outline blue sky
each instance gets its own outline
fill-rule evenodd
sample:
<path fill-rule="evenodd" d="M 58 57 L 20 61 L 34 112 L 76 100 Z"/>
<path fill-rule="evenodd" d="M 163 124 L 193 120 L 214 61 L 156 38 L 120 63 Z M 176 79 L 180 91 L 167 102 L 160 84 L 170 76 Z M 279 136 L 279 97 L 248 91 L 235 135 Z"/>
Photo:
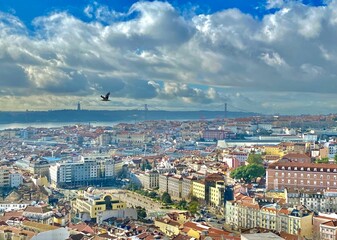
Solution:
<path fill-rule="evenodd" d="M 337 38 L 337 0 L 310 1 L 270 0 L 155 1 L 105 0 L 94 1 L 84 0 L 34 0 L 26 1 L 12 0 L 0 2 L 0 110 L 40 110 L 68 108 L 80 101 L 85 109 L 130 109 L 147 104 L 157 109 L 178 110 L 222 109 L 224 102 L 228 102 L 228 109 L 244 109 L 264 113 L 298 114 L 303 113 L 315 114 L 336 112 L 337 72 L 337 48 L 335 43 Z M 99 96 L 107 91 L 111 92 L 112 101 L 107 104 L 99 101 Z"/>
<path fill-rule="evenodd" d="M 125 0 L 121 1 L 111 0 L 102 1 L 82 0 L 31 0 L 29 1 L 16 0 L 4 1 L 0 2 L 0 10 L 6 12 L 13 13 L 28 25 L 30 24 L 35 17 L 49 14 L 54 11 L 66 11 L 75 16 L 85 21 L 89 20 L 83 13 L 83 9 L 89 4 L 95 2 L 106 5 L 110 8 L 120 12 L 125 12 L 137 1 L 133 0 Z M 212 13 L 226 9 L 233 8 L 238 8 L 243 12 L 260 18 L 264 15 L 275 11 L 274 9 L 266 9 L 267 1 L 265 0 L 216 0 L 208 1 L 200 0 L 188 1 L 177 0 L 173 1 L 167 1 L 179 9 L 189 8 L 192 6 L 197 6 L 196 13 Z M 325 1 L 321 0 L 306 0 L 301 2 L 306 5 L 317 6 L 325 5 Z"/>

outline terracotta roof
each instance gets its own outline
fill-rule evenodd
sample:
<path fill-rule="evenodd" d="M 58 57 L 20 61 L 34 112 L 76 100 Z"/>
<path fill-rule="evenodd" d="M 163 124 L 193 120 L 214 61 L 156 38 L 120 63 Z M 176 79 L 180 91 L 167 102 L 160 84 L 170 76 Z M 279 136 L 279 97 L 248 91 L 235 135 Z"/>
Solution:
<path fill-rule="evenodd" d="M 46 224 L 35 222 L 29 221 L 25 221 L 21 224 L 25 227 L 34 228 L 32 229 L 37 229 L 42 232 L 47 231 L 58 229 L 60 228 L 58 227 Z"/>
<path fill-rule="evenodd" d="M 44 213 L 45 213 L 53 211 L 46 206 L 27 206 L 25 210 L 24 211 L 24 212 L 39 213 L 43 214 Z"/>
<path fill-rule="evenodd" d="M 329 221 L 321 224 L 323 225 L 335 227 L 337 227 L 337 220 L 333 220 Z"/>

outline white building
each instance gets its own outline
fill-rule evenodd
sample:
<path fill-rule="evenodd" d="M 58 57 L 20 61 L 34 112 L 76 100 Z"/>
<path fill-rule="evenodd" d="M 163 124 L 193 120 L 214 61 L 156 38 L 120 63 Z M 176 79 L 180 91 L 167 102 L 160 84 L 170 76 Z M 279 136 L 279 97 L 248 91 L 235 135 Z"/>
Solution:
<path fill-rule="evenodd" d="M 9 174 L 10 183 L 10 187 L 19 187 L 23 182 L 23 178 L 21 174 L 17 172 L 13 172 Z"/>
<path fill-rule="evenodd" d="M 105 181 L 111 180 L 117 177 L 122 171 L 124 163 L 121 159 L 112 158 L 111 156 L 99 155 L 91 155 L 87 156 L 80 156 L 77 161 L 73 161 L 59 162 L 54 165 L 50 167 L 50 175 L 52 184 L 59 186 L 77 186 L 95 184 L 101 184 Z"/>
<path fill-rule="evenodd" d="M 24 209 L 28 206 L 30 205 L 27 203 L 0 203 L 0 212 L 15 211 Z"/>

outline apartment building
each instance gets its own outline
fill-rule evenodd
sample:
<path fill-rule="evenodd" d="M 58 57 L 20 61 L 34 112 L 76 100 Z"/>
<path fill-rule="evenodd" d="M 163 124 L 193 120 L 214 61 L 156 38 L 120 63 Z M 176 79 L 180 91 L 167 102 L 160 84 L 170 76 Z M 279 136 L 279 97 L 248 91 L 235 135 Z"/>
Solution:
<path fill-rule="evenodd" d="M 321 191 L 325 189 L 337 189 L 337 164 L 319 164 L 311 163 L 289 162 L 278 162 L 269 165 L 266 171 L 266 186 L 267 190 L 277 190 L 286 188 L 291 191 L 296 190 L 301 190 L 308 189 L 316 191 Z"/>
<path fill-rule="evenodd" d="M 337 238 L 337 220 L 332 220 L 325 222 L 321 224 L 320 225 L 320 240 L 336 240 Z"/>
<path fill-rule="evenodd" d="M 142 173 L 139 174 L 139 181 L 140 181 L 143 188 L 148 190 L 152 190 L 158 188 L 159 186 L 159 175 L 158 171 L 154 170 L 153 171 L 149 171 Z"/>
<path fill-rule="evenodd" d="M 197 180 L 197 178 L 193 176 L 189 176 L 187 177 L 183 177 L 182 182 L 182 199 L 190 199 L 190 198 L 192 195 L 193 181 Z"/>
<path fill-rule="evenodd" d="M 114 179 L 122 172 L 124 163 L 121 159 L 115 158 L 109 156 L 93 155 L 91 156 L 80 156 L 77 161 L 72 161 L 60 162 L 50 167 L 50 171 L 51 183 L 57 186 L 63 187 L 72 186 L 78 186 L 95 184 L 96 185 L 98 184 L 105 185 Z"/>
<path fill-rule="evenodd" d="M 176 199 L 181 199 L 182 197 L 182 183 L 183 177 L 182 179 L 181 175 L 173 175 L 168 178 L 168 193 L 170 194 L 171 198 Z"/>
<path fill-rule="evenodd" d="M 46 205 L 42 206 L 38 205 L 36 206 L 27 206 L 23 212 L 22 216 L 25 217 L 30 220 L 47 224 L 51 224 L 53 221 L 53 216 L 54 212 L 53 211 L 49 206 Z"/>
<path fill-rule="evenodd" d="M 268 204 L 264 202 L 257 202 L 253 199 L 240 199 L 242 200 L 227 201 L 226 206 L 226 223 L 236 229 L 246 229 L 259 227 L 280 232 L 282 231 L 287 233 L 309 238 L 312 236 L 312 223 L 313 213 L 305 209 L 288 208 L 284 208 L 277 204 Z"/>
<path fill-rule="evenodd" d="M 214 187 L 210 187 L 210 205 L 213 207 L 219 208 L 220 209 L 224 207 L 224 202 L 225 186 L 225 182 L 223 181 L 217 181 L 215 186 Z"/>
<path fill-rule="evenodd" d="M 201 200 L 205 200 L 206 196 L 206 185 L 204 180 L 196 180 L 198 181 L 193 181 L 192 186 L 192 195 L 197 198 Z"/>
<path fill-rule="evenodd" d="M 168 179 L 171 175 L 172 176 L 174 175 L 170 173 L 164 173 L 159 176 L 159 191 L 160 193 L 167 192 L 168 192 Z"/>
<path fill-rule="evenodd" d="M 9 170 L 7 166 L 1 166 L 0 169 L 0 188 L 3 187 L 9 187 L 10 185 L 10 174 Z"/>
<path fill-rule="evenodd" d="M 12 188 L 16 187 L 16 188 L 20 186 L 23 182 L 23 178 L 21 174 L 19 172 L 11 171 L 9 175 L 10 183 L 10 187 Z"/>
<path fill-rule="evenodd" d="M 285 189 L 286 195 L 286 202 L 290 205 L 302 205 L 306 206 L 309 210 L 317 212 L 326 213 L 332 213 L 337 212 L 337 190 L 324 190 L 319 192 L 317 191 L 310 191 L 298 192 L 300 191 L 293 192 L 289 192 L 289 191 Z"/>

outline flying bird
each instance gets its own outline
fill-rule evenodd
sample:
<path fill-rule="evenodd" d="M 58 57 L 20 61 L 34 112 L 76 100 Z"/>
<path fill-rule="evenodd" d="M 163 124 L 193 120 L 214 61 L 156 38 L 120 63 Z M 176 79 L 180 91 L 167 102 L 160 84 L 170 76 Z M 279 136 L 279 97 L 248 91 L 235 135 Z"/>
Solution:
<path fill-rule="evenodd" d="M 108 92 L 105 96 L 101 95 L 102 101 L 110 101 L 109 98 L 110 92 Z"/>

